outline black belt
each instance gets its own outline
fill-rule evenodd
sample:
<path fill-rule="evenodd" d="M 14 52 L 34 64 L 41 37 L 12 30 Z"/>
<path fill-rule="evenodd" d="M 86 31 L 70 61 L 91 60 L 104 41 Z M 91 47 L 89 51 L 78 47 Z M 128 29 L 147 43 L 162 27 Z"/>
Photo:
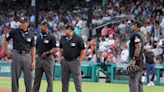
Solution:
<path fill-rule="evenodd" d="M 15 51 L 22 55 L 23 54 L 29 54 L 30 52 L 31 51 L 26 51 L 14 50 Z"/>
<path fill-rule="evenodd" d="M 77 58 L 63 58 L 67 61 L 73 61 L 77 60 Z"/>

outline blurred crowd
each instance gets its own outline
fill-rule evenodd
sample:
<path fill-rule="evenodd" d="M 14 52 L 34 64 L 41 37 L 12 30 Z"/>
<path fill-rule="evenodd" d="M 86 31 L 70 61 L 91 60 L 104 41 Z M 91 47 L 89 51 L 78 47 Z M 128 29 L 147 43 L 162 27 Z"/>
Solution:
<path fill-rule="evenodd" d="M 82 37 L 85 42 L 85 45 L 87 49 L 87 56 L 85 60 L 87 62 L 107 62 L 116 64 L 123 63 L 128 63 L 128 52 L 129 54 L 128 47 L 128 42 L 129 36 L 132 31 L 130 28 L 132 22 L 137 21 L 141 22 L 144 25 L 140 28 L 144 38 L 145 45 L 150 45 L 155 56 L 159 63 L 164 63 L 164 11 L 163 4 L 162 0 L 129 0 L 129 2 L 124 2 L 125 0 L 110 0 L 109 4 L 107 4 L 104 8 L 101 3 L 93 5 L 93 11 L 92 28 L 87 27 L 87 21 L 88 17 L 87 8 L 80 7 L 80 6 L 73 9 L 72 10 L 60 9 L 57 11 L 49 10 L 51 11 L 43 10 L 39 11 L 39 15 L 38 18 L 39 22 L 44 20 L 49 22 L 50 26 L 49 31 L 53 33 L 56 38 L 58 42 L 64 33 L 65 25 L 70 24 L 75 28 L 74 32 Z M 29 12 L 29 7 L 17 6 L 18 7 L 0 9 L 0 55 L 1 61 L 10 62 L 10 55 L 12 48 L 12 44 L 10 41 L 8 44 L 8 51 L 9 52 L 5 53 L 2 47 L 3 40 L 5 36 L 4 35 L 9 33 L 13 29 L 19 28 L 20 23 L 19 20 L 21 16 L 28 16 L 30 23 L 30 29 L 34 31 L 36 34 L 40 33 L 40 28 L 35 28 L 35 18 L 34 13 Z M 113 24 L 106 25 L 102 27 L 99 26 L 107 23 L 113 21 L 118 18 L 123 18 L 121 17 L 126 17 L 126 19 L 120 21 Z M 98 29 L 100 35 L 97 39 L 96 34 Z M 59 53 L 56 53 L 56 59 L 58 60 Z M 95 27 L 100 27 L 96 30 Z"/>

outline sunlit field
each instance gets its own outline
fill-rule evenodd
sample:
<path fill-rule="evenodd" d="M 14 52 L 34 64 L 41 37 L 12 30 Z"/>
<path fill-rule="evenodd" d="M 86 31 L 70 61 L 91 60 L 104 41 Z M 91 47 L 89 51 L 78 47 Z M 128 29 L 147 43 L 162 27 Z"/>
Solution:
<path fill-rule="evenodd" d="M 87 82 L 83 82 L 82 85 L 83 92 L 127 92 L 129 91 L 128 86 L 128 84 L 119 84 L 103 83 Z M 9 78 L 0 78 L 0 88 L 0 92 L 2 92 L 1 90 L 3 90 L 3 92 L 7 92 L 11 92 L 11 79 Z M 149 87 L 145 85 L 144 88 L 144 92 L 164 92 L 164 86 L 149 86 Z M 61 81 L 54 81 L 53 90 L 53 92 L 61 92 Z M 40 88 L 40 92 L 46 92 L 46 90 L 47 84 L 45 80 L 42 80 L 41 86 Z M 24 83 L 23 79 L 20 79 L 19 84 L 20 82 L 20 92 L 25 92 L 24 89 L 25 91 Z M 75 92 L 74 85 L 74 83 L 72 82 L 70 82 L 69 92 Z M 5 90 L 7 91 L 4 91 Z"/>

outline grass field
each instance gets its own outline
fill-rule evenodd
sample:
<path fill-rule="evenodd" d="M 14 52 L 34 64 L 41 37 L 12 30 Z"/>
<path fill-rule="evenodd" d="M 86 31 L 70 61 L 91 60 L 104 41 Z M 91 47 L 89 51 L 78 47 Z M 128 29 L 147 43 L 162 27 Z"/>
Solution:
<path fill-rule="evenodd" d="M 83 92 L 128 92 L 129 88 L 128 90 L 128 85 L 126 84 L 119 84 L 103 83 L 97 83 L 83 82 L 82 85 Z M 0 78 L 0 92 L 2 92 L 1 89 L 8 89 L 9 91 L 2 91 L 5 92 L 11 92 L 10 89 L 11 91 L 11 79 L 7 78 Z M 144 92 L 164 92 L 164 86 L 144 86 Z M 53 85 L 54 91 L 55 92 L 61 92 L 61 81 L 54 81 L 54 87 Z M 46 92 L 46 90 L 47 84 L 45 80 L 42 80 L 40 91 L 41 92 Z M 20 82 L 20 89 L 21 91 L 19 92 L 25 92 L 24 89 L 25 89 L 23 79 L 20 79 L 19 84 Z M 70 82 L 69 92 L 75 92 L 74 87 L 74 83 L 72 82 Z"/>

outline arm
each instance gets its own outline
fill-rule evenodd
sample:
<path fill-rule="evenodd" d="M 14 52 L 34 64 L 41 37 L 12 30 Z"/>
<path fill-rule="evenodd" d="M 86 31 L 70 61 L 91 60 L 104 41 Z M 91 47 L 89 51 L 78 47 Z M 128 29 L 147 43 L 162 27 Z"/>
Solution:
<path fill-rule="evenodd" d="M 81 63 L 82 63 L 86 55 L 86 49 L 84 49 L 81 51 L 80 58 L 81 59 L 79 59 Z"/>
<path fill-rule="evenodd" d="M 86 50 L 84 44 L 84 42 L 82 38 L 80 38 L 79 41 L 79 45 L 78 45 L 80 50 L 81 50 L 80 54 L 80 58 L 79 59 L 80 63 L 82 63 L 86 55 Z"/>
<path fill-rule="evenodd" d="M 61 63 L 63 51 L 62 39 L 65 37 L 62 37 L 59 43 L 59 49 L 58 47 L 59 54 L 59 58 L 60 56 L 59 60 Z"/>
<path fill-rule="evenodd" d="M 36 48 L 34 47 L 32 47 L 31 50 L 32 62 L 33 63 L 35 63 L 36 52 Z"/>
<path fill-rule="evenodd" d="M 52 49 L 43 53 L 42 53 L 41 57 L 44 59 L 51 55 L 54 55 L 57 51 L 59 49 L 56 48 L 52 48 Z"/>
<path fill-rule="evenodd" d="M 7 44 L 10 39 L 14 38 L 14 34 L 15 30 L 12 30 L 9 34 L 3 35 L 3 39 L 2 40 L 3 42 L 2 47 L 5 51 L 6 53 L 7 51 Z"/>
<path fill-rule="evenodd" d="M 130 63 L 131 66 L 135 66 L 136 62 L 136 58 L 140 55 L 141 51 L 141 47 L 140 49 L 137 45 L 134 53 L 134 57 L 133 55 L 131 62 Z"/>
<path fill-rule="evenodd" d="M 58 50 L 58 48 L 52 48 L 48 53 L 51 55 L 55 54 Z"/>
<path fill-rule="evenodd" d="M 34 70 L 35 68 L 36 56 L 36 39 L 38 39 L 34 37 L 36 36 L 33 36 L 31 44 L 31 57 L 32 61 L 31 70 Z"/>
<path fill-rule="evenodd" d="M 156 59 L 156 57 L 155 57 L 153 52 L 152 52 L 153 54 L 152 58 L 153 56 L 153 63 L 155 64 L 159 64 L 159 63 Z"/>
<path fill-rule="evenodd" d="M 154 64 L 159 64 L 154 56 L 153 60 Z"/>
<path fill-rule="evenodd" d="M 32 47 L 31 50 L 32 61 L 32 65 L 31 70 L 34 70 L 35 68 L 36 56 L 36 48 L 34 47 Z"/>
<path fill-rule="evenodd" d="M 43 53 L 42 56 L 44 58 L 48 57 L 50 55 L 54 55 L 58 50 L 59 49 L 55 47 L 53 48 L 52 49 L 48 51 Z"/>
<path fill-rule="evenodd" d="M 56 39 L 54 35 L 52 35 L 51 37 L 52 47 L 52 48 L 49 52 L 48 50 L 48 54 L 53 55 L 59 50 L 57 47 Z"/>
<path fill-rule="evenodd" d="M 60 57 L 59 61 L 61 62 L 62 58 L 63 49 L 61 48 L 57 49 L 59 50 L 59 57 Z"/>
<path fill-rule="evenodd" d="M 52 34 L 51 39 L 52 45 L 52 49 L 43 53 L 42 56 L 42 58 L 46 58 L 50 55 L 54 55 L 58 50 L 58 48 L 56 46 L 56 40 L 54 36 Z"/>
<path fill-rule="evenodd" d="M 130 66 L 135 66 L 136 60 L 131 60 L 130 62 Z"/>
<path fill-rule="evenodd" d="M 59 60 L 60 61 L 61 61 L 62 53 L 62 49 L 60 48 L 53 48 L 49 51 L 45 52 L 42 54 L 42 58 L 46 58 L 47 56 L 55 54 L 58 50 L 59 51 L 59 55 L 60 53 L 59 58 L 60 56 Z"/>
<path fill-rule="evenodd" d="M 7 49 L 7 41 L 5 37 L 3 35 L 2 44 L 3 42 L 2 46 L 2 50 L 3 48 L 6 53 Z"/>

